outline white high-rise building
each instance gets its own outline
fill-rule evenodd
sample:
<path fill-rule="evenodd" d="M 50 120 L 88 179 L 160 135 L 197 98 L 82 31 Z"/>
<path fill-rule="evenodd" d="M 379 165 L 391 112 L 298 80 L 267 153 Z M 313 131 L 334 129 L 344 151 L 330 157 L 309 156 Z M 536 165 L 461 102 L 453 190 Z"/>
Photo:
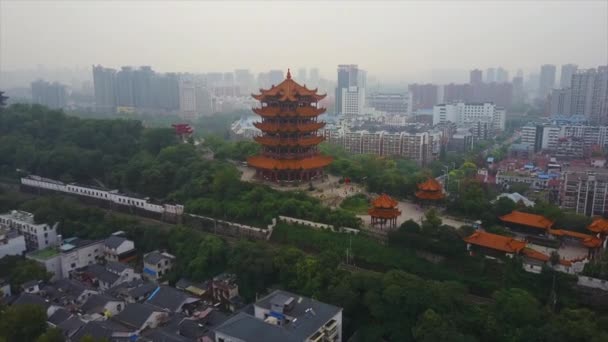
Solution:
<path fill-rule="evenodd" d="M 342 111 L 342 115 L 346 118 L 353 118 L 359 116 L 363 114 L 363 110 L 365 98 L 365 89 L 356 86 L 352 86 L 348 88 L 342 88 L 341 98 L 342 102 L 341 105 Z"/>
<path fill-rule="evenodd" d="M 468 103 L 460 102 L 452 104 L 442 104 L 434 106 L 433 113 L 433 124 L 435 125 L 448 122 L 452 122 L 461 127 L 474 127 L 481 123 L 489 124 L 495 130 L 505 130 L 505 110 L 496 106 L 491 103 Z"/>
<path fill-rule="evenodd" d="M 570 115 L 571 107 L 571 95 L 572 93 L 570 88 L 565 88 L 563 89 L 553 89 L 550 96 L 549 103 L 549 112 L 548 114 L 552 116 L 557 115 Z"/>

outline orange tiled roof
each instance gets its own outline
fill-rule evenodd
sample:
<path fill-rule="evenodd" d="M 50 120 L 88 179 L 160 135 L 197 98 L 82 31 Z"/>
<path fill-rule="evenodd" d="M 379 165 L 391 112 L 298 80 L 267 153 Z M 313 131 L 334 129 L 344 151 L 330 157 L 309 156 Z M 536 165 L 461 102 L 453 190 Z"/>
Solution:
<path fill-rule="evenodd" d="M 417 191 L 415 194 L 416 197 L 420 199 L 429 200 L 439 200 L 444 198 L 446 196 L 441 192 L 419 191 Z"/>
<path fill-rule="evenodd" d="M 333 158 L 328 156 L 323 156 L 319 155 L 319 156 L 301 159 L 297 159 L 279 160 L 263 156 L 255 156 L 249 157 L 247 161 L 250 166 L 263 169 L 274 170 L 274 169 L 281 170 L 294 170 L 303 169 L 305 170 L 321 168 L 327 166 L 332 162 Z"/>
<path fill-rule="evenodd" d="M 434 178 L 429 178 L 424 182 L 420 184 L 417 186 L 419 190 L 424 191 L 441 191 L 444 189 L 443 188 L 439 182 Z"/>
<path fill-rule="evenodd" d="M 602 242 L 601 240 L 594 236 L 577 232 L 567 230 L 557 229 L 549 229 L 548 232 L 553 235 L 560 236 L 566 236 L 578 239 L 587 247 L 591 248 L 595 248 L 601 246 Z"/>
<path fill-rule="evenodd" d="M 307 106 L 305 107 L 298 107 L 294 110 L 284 109 L 277 107 L 268 107 L 252 108 L 253 112 L 263 117 L 315 117 L 322 114 L 326 111 L 326 108 L 318 107 Z"/>
<path fill-rule="evenodd" d="M 383 209 L 377 208 L 373 207 L 375 208 L 371 208 L 368 210 L 368 214 L 373 217 L 388 218 L 393 218 L 397 217 L 401 215 L 401 211 L 397 209 L 393 208 L 389 209 Z"/>
<path fill-rule="evenodd" d="M 516 224 L 542 229 L 549 229 L 553 225 L 553 221 L 550 220 L 541 215 L 532 214 L 518 211 L 514 211 L 510 213 L 500 217 L 499 218 L 501 221 Z"/>
<path fill-rule="evenodd" d="M 298 138 L 290 139 L 282 139 L 277 137 L 267 136 L 258 136 L 253 139 L 259 143 L 266 146 L 311 146 L 316 145 L 322 142 L 322 141 L 326 139 L 322 136 L 314 136 Z"/>
<path fill-rule="evenodd" d="M 531 248 L 525 247 L 522 251 L 523 255 L 524 255 L 532 259 L 533 259 L 545 262 L 549 260 L 550 258 L 549 256 L 545 254 L 535 250 Z"/>
<path fill-rule="evenodd" d="M 386 208 L 384 209 L 392 208 L 396 207 L 398 204 L 398 202 L 386 194 L 382 194 L 376 198 L 372 201 L 372 206 L 375 208 Z"/>
<path fill-rule="evenodd" d="M 471 244 L 505 252 L 510 253 L 519 253 L 526 246 L 526 242 L 508 237 L 495 234 L 488 233 L 483 231 L 476 231 L 471 235 L 463 239 L 466 242 Z"/>
<path fill-rule="evenodd" d="M 586 228 L 589 230 L 595 233 L 608 234 L 608 219 L 603 218 L 599 217 L 601 218 L 597 218 Z"/>
<path fill-rule="evenodd" d="M 326 94 L 322 95 L 317 94 L 317 89 L 309 89 L 295 82 L 291 77 L 289 69 L 288 71 L 286 79 L 278 85 L 274 86 L 267 90 L 261 89 L 259 95 L 251 94 L 256 99 L 262 101 L 269 96 L 278 96 L 280 101 L 297 101 L 299 96 L 310 96 L 317 101 L 318 101 L 326 97 Z"/>
<path fill-rule="evenodd" d="M 257 128 L 263 131 L 268 132 L 306 132 L 315 131 L 325 126 L 325 122 L 313 122 L 297 124 L 287 124 L 267 122 L 256 122 L 252 124 Z"/>

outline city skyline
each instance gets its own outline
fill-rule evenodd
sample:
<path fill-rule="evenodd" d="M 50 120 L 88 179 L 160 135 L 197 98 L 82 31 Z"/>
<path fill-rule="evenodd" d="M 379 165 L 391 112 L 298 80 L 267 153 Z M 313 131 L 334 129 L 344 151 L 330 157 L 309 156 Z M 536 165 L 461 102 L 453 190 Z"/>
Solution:
<path fill-rule="evenodd" d="M 97 64 L 116 68 L 123 65 L 151 65 L 160 71 L 193 72 L 224 71 L 247 67 L 254 72 L 318 67 L 325 77 L 334 75 L 335 65 L 347 63 L 359 64 L 370 73 L 389 82 L 401 80 L 426 81 L 438 73 L 457 73 L 466 79 L 470 69 L 501 66 L 512 72 L 520 68 L 536 73 L 541 64 L 578 64 L 582 69 L 604 64 L 608 57 L 608 24 L 605 19 L 608 4 L 600 2 L 546 2 L 490 3 L 468 2 L 444 3 L 390 2 L 378 7 L 377 3 L 360 2 L 345 4 L 316 2 L 308 3 L 269 3 L 125 2 L 86 2 L 56 2 L 52 3 L 4 2 L 0 5 L 0 71 L 32 68 L 40 64 L 53 68 Z M 453 48 L 472 44 L 491 46 L 491 49 Z M 276 49 L 281 49 L 282 60 L 287 65 L 276 65 Z M 103 25 L 106 21 L 130 23 L 128 30 L 121 25 Z M 306 45 L 293 41 L 294 35 L 303 35 Z M 505 22 L 515 23 L 510 30 L 504 30 Z M 27 15 L 34 19 L 26 23 L 20 19 Z M 495 13 L 500 13 L 502 20 L 495 20 Z M 569 26 L 556 18 L 568 19 Z M 292 29 L 284 31 L 285 22 Z M 585 38 L 580 40 L 583 29 Z"/>

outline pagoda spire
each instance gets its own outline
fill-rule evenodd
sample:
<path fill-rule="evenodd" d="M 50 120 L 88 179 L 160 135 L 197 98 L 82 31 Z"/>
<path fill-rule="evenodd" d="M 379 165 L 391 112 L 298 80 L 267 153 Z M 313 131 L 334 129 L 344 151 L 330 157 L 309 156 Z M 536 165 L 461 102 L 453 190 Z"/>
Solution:
<path fill-rule="evenodd" d="M 288 67 L 288 71 L 286 77 L 287 79 L 291 79 L 290 67 L 289 69 Z"/>

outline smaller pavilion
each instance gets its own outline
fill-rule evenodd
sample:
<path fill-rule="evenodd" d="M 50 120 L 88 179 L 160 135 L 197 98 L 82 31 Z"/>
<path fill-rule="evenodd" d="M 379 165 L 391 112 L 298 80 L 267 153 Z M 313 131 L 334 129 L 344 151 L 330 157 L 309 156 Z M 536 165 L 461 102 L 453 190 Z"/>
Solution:
<path fill-rule="evenodd" d="M 423 202 L 430 203 L 435 203 L 445 198 L 442 185 L 434 178 L 428 178 L 426 181 L 417 185 L 418 191 L 416 191 L 415 195 L 417 199 Z"/>
<path fill-rule="evenodd" d="M 371 217 L 371 221 L 372 227 L 377 227 L 383 230 L 384 228 L 392 229 L 396 228 L 397 224 L 397 217 L 401 215 L 401 211 L 397 209 L 398 202 L 386 194 L 383 194 L 378 197 L 372 201 L 372 207 L 367 211 Z"/>

